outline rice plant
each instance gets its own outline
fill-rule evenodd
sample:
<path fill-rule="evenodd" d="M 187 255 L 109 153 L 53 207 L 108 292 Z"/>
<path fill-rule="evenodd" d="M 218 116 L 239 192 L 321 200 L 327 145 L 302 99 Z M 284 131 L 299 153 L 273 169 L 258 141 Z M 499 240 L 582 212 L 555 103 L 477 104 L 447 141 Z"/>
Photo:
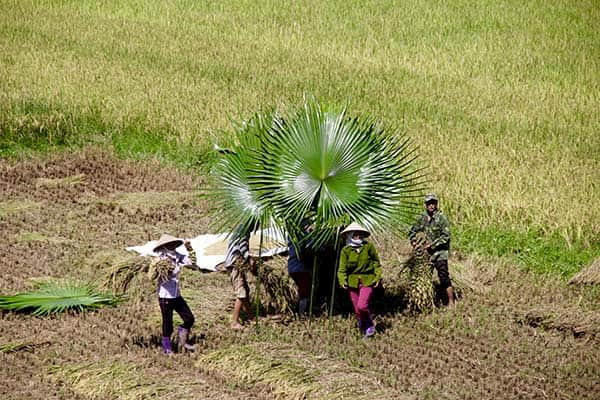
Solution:
<path fill-rule="evenodd" d="M 106 306 L 113 306 L 117 304 L 121 301 L 120 297 L 98 291 L 95 287 L 89 283 L 72 280 L 57 280 L 45 279 L 35 283 L 35 288 L 27 292 L 22 292 L 12 295 L 6 295 L 0 296 L 0 308 L 4 310 L 29 312 L 36 316 L 43 316 L 61 313 L 69 311 L 79 312 L 96 309 Z"/>

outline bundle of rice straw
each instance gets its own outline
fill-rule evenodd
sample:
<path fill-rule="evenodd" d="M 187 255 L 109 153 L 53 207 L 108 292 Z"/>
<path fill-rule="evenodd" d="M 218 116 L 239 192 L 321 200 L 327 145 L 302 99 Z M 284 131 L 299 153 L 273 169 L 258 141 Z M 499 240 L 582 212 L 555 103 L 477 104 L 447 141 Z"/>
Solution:
<path fill-rule="evenodd" d="M 259 292 L 261 304 L 270 312 L 285 314 L 292 313 L 297 301 L 297 289 L 295 284 L 287 272 L 287 261 L 286 257 L 276 256 L 269 259 L 263 260 L 260 273 L 261 280 Z M 254 294 L 257 294 L 255 289 Z"/>
<path fill-rule="evenodd" d="M 123 294 L 129 291 L 138 294 L 145 293 L 150 289 L 146 277 L 149 271 L 152 259 L 151 258 L 128 254 L 123 256 L 107 255 L 95 260 L 94 266 L 103 269 L 104 273 L 102 285 L 106 288 L 110 288 L 113 292 Z"/>
<path fill-rule="evenodd" d="M 597 285 L 600 284 L 600 257 L 595 259 L 593 263 L 572 277 L 569 281 L 570 284 L 593 284 Z"/>
<path fill-rule="evenodd" d="M 406 261 L 405 266 L 408 272 L 408 276 L 407 305 L 408 310 L 412 312 L 426 312 L 432 310 L 435 305 L 434 301 L 435 297 L 434 289 L 432 281 L 432 267 L 430 262 L 428 253 L 424 250 L 427 244 L 427 239 L 425 233 L 421 232 L 414 238 L 416 242 L 412 256 Z"/>

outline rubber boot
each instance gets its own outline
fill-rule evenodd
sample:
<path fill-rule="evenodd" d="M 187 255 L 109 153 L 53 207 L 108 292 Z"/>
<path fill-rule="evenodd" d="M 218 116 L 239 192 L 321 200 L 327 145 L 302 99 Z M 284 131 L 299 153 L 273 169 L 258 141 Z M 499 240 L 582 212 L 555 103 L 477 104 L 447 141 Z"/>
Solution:
<path fill-rule="evenodd" d="M 178 329 L 178 352 L 181 353 L 185 351 L 194 351 L 194 346 L 188 343 L 187 339 L 188 341 L 189 330 L 184 328 L 180 326 Z"/>
<path fill-rule="evenodd" d="M 173 354 L 170 337 L 162 337 L 162 344 L 163 352 L 167 355 L 171 355 Z"/>

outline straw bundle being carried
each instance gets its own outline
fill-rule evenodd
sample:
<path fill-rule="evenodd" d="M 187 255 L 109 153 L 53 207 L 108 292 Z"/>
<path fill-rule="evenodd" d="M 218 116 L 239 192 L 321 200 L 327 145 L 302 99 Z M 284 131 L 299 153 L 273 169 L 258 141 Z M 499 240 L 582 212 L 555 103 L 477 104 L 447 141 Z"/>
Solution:
<path fill-rule="evenodd" d="M 259 290 L 260 302 L 266 309 L 272 312 L 285 314 L 286 313 L 292 313 L 297 300 L 297 288 L 287 271 L 287 261 L 286 257 L 277 256 L 263 260 L 260 271 L 261 282 Z"/>
<path fill-rule="evenodd" d="M 434 300 L 435 296 L 434 289 L 432 282 L 432 267 L 427 252 L 424 250 L 427 244 L 427 240 L 425 234 L 421 232 L 415 237 L 416 243 L 412 256 L 406 261 L 405 266 L 408 272 L 407 308 L 412 312 L 426 312 L 432 310 L 435 305 Z"/>
<path fill-rule="evenodd" d="M 153 260 L 147 257 L 143 257 L 138 255 L 127 255 L 121 256 L 108 255 L 102 257 L 94 263 L 95 267 L 100 268 L 104 271 L 102 286 L 122 295 L 129 291 L 135 295 L 141 295 L 146 294 L 154 290 L 147 278 L 151 271 L 150 267 Z"/>

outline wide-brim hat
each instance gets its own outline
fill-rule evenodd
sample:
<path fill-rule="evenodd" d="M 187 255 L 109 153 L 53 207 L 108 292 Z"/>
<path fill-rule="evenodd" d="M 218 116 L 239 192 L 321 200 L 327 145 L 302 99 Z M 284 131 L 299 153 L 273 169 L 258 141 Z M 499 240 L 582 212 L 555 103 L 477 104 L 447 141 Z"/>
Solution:
<path fill-rule="evenodd" d="M 154 252 L 161 247 L 166 245 L 168 244 L 177 243 L 177 248 L 185 242 L 183 240 L 167 234 L 163 234 L 155 245 L 153 249 Z"/>
<path fill-rule="evenodd" d="M 354 222 L 353 222 L 344 229 L 341 233 L 341 235 L 344 235 L 350 232 L 357 231 L 363 232 L 365 236 L 366 237 L 370 236 L 370 232 L 365 228 Z"/>

